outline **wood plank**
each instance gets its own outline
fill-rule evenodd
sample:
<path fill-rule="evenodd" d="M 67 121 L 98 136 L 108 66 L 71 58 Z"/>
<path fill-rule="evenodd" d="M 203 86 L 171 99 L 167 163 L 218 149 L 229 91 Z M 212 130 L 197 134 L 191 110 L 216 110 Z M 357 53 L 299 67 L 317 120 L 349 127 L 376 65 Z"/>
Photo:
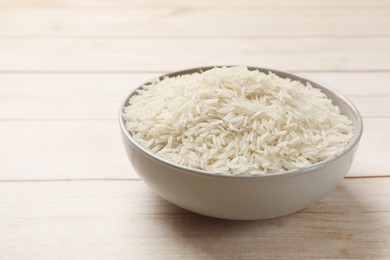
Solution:
<path fill-rule="evenodd" d="M 131 90 L 142 84 L 152 78 L 158 76 L 158 74 L 139 73 L 122 74 L 22 74 L 0 74 L 0 119 L 116 119 L 120 103 Z"/>
<path fill-rule="evenodd" d="M 109 1 L 103 0 L 86 0 L 82 1 L 74 0 L 59 0 L 55 1 L 47 0 L 15 0 L 0 2 L 1 7 L 66 7 L 77 7 L 82 8 L 86 7 L 103 8 L 111 7 L 131 8 L 138 7 L 151 8 L 178 7 L 209 7 L 227 8 L 232 7 L 236 8 L 251 7 L 276 7 L 281 8 L 286 7 L 291 8 L 314 7 L 328 7 L 332 8 L 337 7 L 347 7 L 352 8 L 361 7 L 384 6 L 388 6 L 389 2 L 386 0 L 373 0 L 369 1 L 365 0 L 358 0 L 354 1 L 348 0 L 336 0 L 318 1 L 314 2 L 310 0 L 297 0 L 291 1 L 287 0 L 242 0 L 238 1 L 232 0 L 215 0 L 211 1 L 205 0 L 189 0 L 185 1 L 175 0 L 156 0 L 152 1 L 134 0 L 113 0 Z"/>
<path fill-rule="evenodd" d="M 5 259 L 72 259 L 181 259 L 185 258 L 196 259 L 288 259 L 341 258 L 386 259 L 390 258 L 390 178 L 345 180 L 332 192 L 317 203 L 304 210 L 288 216 L 262 221 L 228 221 L 204 217 L 180 209 L 164 201 L 155 195 L 139 181 L 125 182 L 66 182 L 20 183 L 0 183 L 1 194 L 0 199 L 0 258 Z"/>
<path fill-rule="evenodd" d="M 106 9 L 92 8 L 71 9 L 67 8 L 0 8 L 0 35 L 13 36 L 55 35 L 60 36 L 187 36 L 291 36 L 325 36 L 329 35 L 341 37 L 358 35 L 371 36 L 384 35 L 389 36 L 390 16 L 390 9 L 381 6 L 369 8 L 354 8 L 350 6 L 336 6 L 332 8 L 291 8 L 290 4 L 288 8 L 172 8 L 168 7 L 148 9 L 142 8 L 110 8 Z"/>
<path fill-rule="evenodd" d="M 0 133 L 2 137 L 0 149 L 0 157 L 3 161 L 0 165 L 0 180 L 26 180 L 49 179 L 91 179 L 102 178 L 115 179 L 138 178 L 127 159 L 121 141 L 119 127 L 116 120 L 64 120 L 60 121 L 52 120 L 20 120 L 12 121 L 2 120 L 0 124 Z M 388 146 L 390 142 L 390 118 L 364 118 L 364 132 L 355 161 L 348 175 L 352 177 L 373 176 L 390 176 L 390 167 L 386 160 L 390 157 Z"/>
<path fill-rule="evenodd" d="M 162 74 L 158 73 L 80 74 L 9 74 L 0 74 L 0 119 L 116 119 L 119 105 L 124 97 L 133 89 L 150 79 Z M 386 116 L 390 117 L 390 89 L 387 84 L 390 80 L 390 73 L 301 73 L 301 75 L 318 80 L 338 89 L 352 100 L 360 110 L 363 116 Z"/>
<path fill-rule="evenodd" d="M 390 70 L 390 37 L 375 37 L 371 38 L 341 39 L 337 38 L 286 38 L 282 39 L 272 38 L 268 39 L 248 38 L 235 39 L 227 38 L 205 39 L 193 38 L 189 39 L 169 38 L 133 38 L 77 38 L 73 39 L 65 38 L 28 38 L 24 39 L 8 38 L 2 38 L 0 42 L 0 72 L 7 72 L 40 72 L 99 72 L 156 71 L 177 70 L 181 68 L 223 64 L 240 64 L 278 68 L 284 70 L 306 70 L 310 71 L 327 70 Z"/>
<path fill-rule="evenodd" d="M 111 95 L 125 95 L 136 87 L 149 80 L 172 71 L 165 70 L 160 72 L 108 73 L 47 73 L 43 74 L 39 73 L 0 73 L 0 94 L 3 99 L 8 96 L 53 97 L 60 95 L 69 96 L 83 96 L 90 95 L 95 97 Z M 390 95 L 390 72 L 381 72 L 377 73 L 373 72 L 307 72 L 291 71 L 290 72 L 313 80 L 329 86 L 338 90 L 344 94 L 350 96 L 385 96 Z"/>
<path fill-rule="evenodd" d="M 321 72 L 307 72 L 303 73 L 296 73 L 299 75 L 312 79 L 321 83 L 326 84 L 338 90 L 344 94 L 350 96 L 386 96 L 390 95 L 390 73 L 366 73 L 344 72 L 337 73 L 331 72 L 327 73 Z"/>
<path fill-rule="evenodd" d="M 0 121 L 0 136 L 5 137 L 1 142 L 0 151 L 0 157 L 2 161 L 0 165 L 0 179 L 63 179 L 106 178 L 137 178 L 125 154 L 122 144 L 119 127 L 117 120 L 99 121 L 78 120 L 74 121 L 22 121 Z"/>

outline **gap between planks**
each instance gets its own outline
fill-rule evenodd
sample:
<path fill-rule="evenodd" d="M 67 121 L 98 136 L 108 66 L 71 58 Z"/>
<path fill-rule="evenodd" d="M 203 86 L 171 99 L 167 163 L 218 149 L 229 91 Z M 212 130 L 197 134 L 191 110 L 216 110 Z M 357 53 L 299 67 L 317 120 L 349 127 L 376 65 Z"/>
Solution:
<path fill-rule="evenodd" d="M 116 1 L 107 1 L 103 4 L 97 3 L 89 5 L 84 5 L 85 1 L 80 1 L 84 4 L 79 5 L 79 2 L 75 3 L 66 1 L 63 3 L 43 2 L 39 3 L 35 2 L 31 3 L 18 3 L 4 3 L 0 4 L 1 9 L 11 10 L 32 9 L 53 9 L 78 10 L 102 10 L 131 9 L 154 10 L 170 8 L 181 10 L 200 10 L 204 9 L 233 10 L 249 10 L 257 9 L 262 10 L 266 9 L 273 10 L 279 10 L 283 9 L 294 10 L 318 10 L 319 6 L 322 9 L 338 9 L 343 8 L 359 10 L 360 9 L 378 9 L 387 8 L 390 6 L 387 2 L 378 1 L 378 3 L 371 3 L 374 1 L 370 1 L 369 4 L 360 4 L 355 1 L 353 5 L 338 2 L 329 4 L 318 3 L 314 4 L 302 3 L 293 4 L 288 4 L 284 1 L 275 4 L 275 1 L 255 1 L 254 4 L 249 1 L 239 1 L 238 4 L 232 4 L 228 1 L 218 2 L 218 1 L 202 3 L 202 1 L 195 1 L 196 5 L 190 1 L 177 1 L 177 3 L 172 3 L 176 1 L 162 1 L 166 3 L 156 3 L 156 1 L 152 1 L 149 3 L 142 3 L 142 2 L 132 5 L 125 1 L 126 4 L 115 3 Z M 271 2 L 272 4 L 266 4 L 263 2 Z"/>
<path fill-rule="evenodd" d="M 0 4 L 1 7 L 15 8 L 40 7 L 77 8 L 153 8 L 166 7 L 168 6 L 178 8 L 202 8 L 206 7 L 208 8 L 215 7 L 219 8 L 224 7 L 235 8 L 239 7 L 256 8 L 278 8 L 283 7 L 306 8 L 311 7 L 332 8 L 349 7 L 347 8 L 361 7 L 365 8 L 370 7 L 385 7 L 389 6 L 388 1 L 383 0 L 361 1 L 353 1 L 353 5 L 348 1 L 343 0 L 317 1 L 314 6 L 311 0 L 295 0 L 293 5 L 286 5 L 286 1 L 280 0 L 276 0 L 272 1 L 268 0 L 249 0 L 235 1 L 215 0 L 211 2 L 206 0 L 190 0 L 186 1 L 170 0 L 147 1 L 137 0 L 126 0 L 128 1 L 118 0 L 109 1 L 101 0 L 87 0 L 83 1 L 71 0 L 48 1 L 20 0 L 15 1 L 7 1 Z"/>
<path fill-rule="evenodd" d="M 86 35 L 82 34 L 78 35 L 52 35 L 48 34 L 38 35 L 34 34 L 28 35 L 29 34 L 19 35 L 6 35 L 2 34 L 4 35 L 0 35 L 0 39 L 26 39 L 37 38 L 58 39 L 56 38 L 65 39 L 230 39 L 234 38 L 243 39 L 302 39 L 323 38 L 349 39 L 386 38 L 390 37 L 390 34 L 364 35 L 339 35 L 325 34 L 299 35 L 180 35 L 176 34 L 168 35 L 105 35 Z"/>
<path fill-rule="evenodd" d="M 290 10 L 318 10 L 319 6 L 317 5 L 308 5 L 304 6 L 290 5 L 277 5 L 255 6 L 243 6 L 239 5 L 235 6 L 219 5 L 197 6 L 101 6 L 55 6 L 43 5 L 39 6 L 35 5 L 11 6 L 3 5 L 0 4 L 1 9 L 4 10 L 41 9 L 47 9 L 52 10 L 56 9 L 75 10 L 102 10 L 100 9 L 109 10 L 137 9 L 148 10 L 155 10 L 171 8 L 173 9 L 189 11 L 194 10 L 256 10 L 254 9 L 262 10 L 266 9 L 273 10 L 281 10 L 285 9 Z M 337 5 L 321 6 L 321 9 L 338 9 L 343 8 L 359 10 L 360 9 L 377 9 L 388 8 L 390 5 L 382 4 L 378 4 L 374 5 L 357 6 L 351 5 Z"/>
<path fill-rule="evenodd" d="M 0 118 L 0 121 L 116 121 L 119 119 L 115 118 Z M 390 115 L 365 115 L 361 117 L 364 118 L 390 118 Z M 388 95 L 384 95 L 384 96 L 389 97 Z M 353 95 L 348 95 L 351 96 Z"/>
<path fill-rule="evenodd" d="M 143 74 L 148 74 L 153 73 L 164 74 L 173 72 L 174 70 L 117 70 L 114 71 L 106 70 L 54 70 L 7 70 L 0 70 L 0 74 L 132 74 L 136 73 Z M 297 69 L 299 70 L 289 69 L 283 71 L 293 73 L 390 73 L 390 68 L 388 69 L 334 69 L 336 70 L 328 69 Z M 211 66 L 238 66 L 243 64 L 224 64 L 220 65 L 216 64 L 209 65 Z M 180 70 L 189 69 L 193 67 L 185 67 Z M 275 69 L 273 68 L 267 68 L 270 69 Z M 263 66 L 258 66 L 261 68 Z M 251 67 L 250 65 L 247 66 Z"/>
<path fill-rule="evenodd" d="M 126 181 L 124 182 L 135 181 L 142 181 L 142 179 L 138 178 L 92 178 L 90 179 L 86 178 L 80 179 L 82 178 L 78 179 L 26 179 L 20 180 L 16 179 L 0 180 L 0 183 L 16 183 L 37 182 L 95 182 L 106 181 L 121 182 Z M 390 175 L 374 175 L 370 176 L 347 176 L 343 178 L 347 180 L 350 179 L 364 179 L 385 178 L 389 178 L 390 176 Z"/>

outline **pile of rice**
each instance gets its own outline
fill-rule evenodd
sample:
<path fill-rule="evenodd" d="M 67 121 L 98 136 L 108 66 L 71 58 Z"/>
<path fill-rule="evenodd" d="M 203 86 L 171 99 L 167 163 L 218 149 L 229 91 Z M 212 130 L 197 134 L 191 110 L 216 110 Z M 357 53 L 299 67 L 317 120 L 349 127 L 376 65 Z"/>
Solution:
<path fill-rule="evenodd" d="M 347 117 L 341 114 L 339 108 L 320 90 L 289 79 L 282 78 L 272 73 L 267 74 L 241 67 L 216 68 L 200 73 L 163 79 L 146 85 L 129 99 L 129 105 L 125 109 L 123 114 L 128 131 L 136 140 L 156 154 L 172 162 L 189 167 L 223 174 L 248 175 L 265 174 L 303 168 L 336 156 L 342 152 L 352 139 L 353 128 L 352 123 Z"/>

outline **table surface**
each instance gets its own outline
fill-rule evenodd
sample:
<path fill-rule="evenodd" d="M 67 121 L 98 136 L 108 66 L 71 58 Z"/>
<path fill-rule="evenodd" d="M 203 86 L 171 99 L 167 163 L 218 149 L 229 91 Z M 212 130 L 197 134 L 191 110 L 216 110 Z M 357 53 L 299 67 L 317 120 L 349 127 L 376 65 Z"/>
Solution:
<path fill-rule="evenodd" d="M 7 0 L 0 3 L 0 259 L 176 259 L 227 258 L 242 259 L 347 258 L 390 259 L 390 110 L 390 2 L 386 0 L 335 0 L 325 1 L 243 0 L 239 1 L 211 0 L 154 0 L 83 0 Z M 260 221 L 228 221 L 204 217 L 178 208 L 159 198 L 137 177 L 126 157 L 121 142 L 117 120 L 117 109 L 123 97 L 139 84 L 162 73 L 180 69 L 213 64 L 242 64 L 287 70 L 329 84 L 349 97 L 361 111 L 365 127 L 357 157 L 349 173 L 336 189 L 314 205 L 289 216 Z"/>

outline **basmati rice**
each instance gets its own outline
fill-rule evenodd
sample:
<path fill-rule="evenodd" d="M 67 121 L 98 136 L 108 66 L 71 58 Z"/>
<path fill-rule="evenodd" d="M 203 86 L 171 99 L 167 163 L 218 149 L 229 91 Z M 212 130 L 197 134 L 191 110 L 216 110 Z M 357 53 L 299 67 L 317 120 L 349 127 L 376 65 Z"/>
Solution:
<path fill-rule="evenodd" d="M 303 168 L 339 155 L 351 141 L 353 129 L 352 123 L 346 116 L 341 114 L 339 108 L 320 90 L 293 80 L 282 78 L 272 73 L 265 74 L 256 70 L 252 71 L 242 66 L 210 69 L 204 72 L 157 80 L 145 86 L 129 99 L 129 106 L 125 107 L 123 115 L 128 131 L 138 142 L 158 155 L 174 163 L 193 168 L 221 174 L 250 175 L 265 174 Z"/>

